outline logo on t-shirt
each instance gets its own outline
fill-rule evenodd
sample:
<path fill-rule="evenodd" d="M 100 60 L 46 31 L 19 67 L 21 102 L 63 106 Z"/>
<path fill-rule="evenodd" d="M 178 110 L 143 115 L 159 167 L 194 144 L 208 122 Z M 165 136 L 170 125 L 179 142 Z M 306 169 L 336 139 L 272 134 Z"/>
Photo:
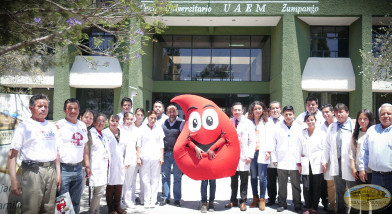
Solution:
<path fill-rule="evenodd" d="M 81 146 L 81 142 L 83 139 L 83 135 L 78 132 L 77 132 L 73 134 L 71 142 L 72 143 L 76 146 Z"/>
<path fill-rule="evenodd" d="M 49 139 L 47 138 L 51 138 L 55 136 L 55 133 L 51 130 L 47 131 L 43 130 L 40 132 L 43 134 L 44 138 Z"/>

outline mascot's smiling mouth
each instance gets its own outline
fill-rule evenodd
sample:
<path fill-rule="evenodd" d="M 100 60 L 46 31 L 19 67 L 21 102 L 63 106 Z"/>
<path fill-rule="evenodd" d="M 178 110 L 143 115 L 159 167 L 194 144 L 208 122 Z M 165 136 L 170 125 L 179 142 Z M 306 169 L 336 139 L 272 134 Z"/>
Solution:
<path fill-rule="evenodd" d="M 200 148 L 203 152 L 207 153 L 207 152 L 211 147 L 212 146 L 220 139 L 226 134 L 221 130 L 221 132 L 219 136 L 212 142 L 208 144 L 202 144 L 198 142 L 194 139 L 192 138 L 190 132 L 187 138 L 191 140 L 196 146 Z M 219 147 L 218 145 L 218 147 L 214 149 L 214 152 L 218 151 Z"/>

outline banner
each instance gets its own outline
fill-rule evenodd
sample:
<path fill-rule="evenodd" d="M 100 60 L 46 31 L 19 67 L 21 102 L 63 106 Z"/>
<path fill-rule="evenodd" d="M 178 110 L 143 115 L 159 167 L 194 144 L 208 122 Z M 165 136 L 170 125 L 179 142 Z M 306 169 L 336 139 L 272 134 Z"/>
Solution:
<path fill-rule="evenodd" d="M 32 117 L 29 108 L 29 101 L 32 95 L 15 94 L 4 94 L 0 93 L 0 213 L 20 213 L 21 198 L 11 193 L 11 183 L 10 178 L 8 174 L 7 165 L 8 154 L 13 134 L 13 131 L 20 122 L 25 118 Z M 18 157 L 17 168 L 17 174 L 19 180 L 20 178 L 20 169 L 19 171 L 20 161 Z"/>

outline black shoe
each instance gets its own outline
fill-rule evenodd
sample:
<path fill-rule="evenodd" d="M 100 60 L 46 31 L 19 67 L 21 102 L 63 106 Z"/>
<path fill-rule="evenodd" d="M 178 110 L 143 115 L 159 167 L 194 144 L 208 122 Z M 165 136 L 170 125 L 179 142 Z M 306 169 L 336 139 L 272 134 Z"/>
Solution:
<path fill-rule="evenodd" d="M 277 212 L 282 212 L 286 209 L 283 207 L 278 207 L 277 210 Z"/>
<path fill-rule="evenodd" d="M 176 200 L 175 202 L 174 200 L 174 205 L 177 207 L 181 207 L 181 205 L 180 201 Z"/>
<path fill-rule="evenodd" d="M 267 201 L 266 206 L 271 206 L 276 204 L 275 201 L 276 200 L 268 200 L 268 203 Z"/>
<path fill-rule="evenodd" d="M 166 205 L 167 203 L 167 199 L 163 199 L 161 200 L 159 205 L 162 206 Z"/>
<path fill-rule="evenodd" d="M 136 198 L 135 201 L 136 206 L 137 205 L 141 205 L 141 201 L 140 198 Z"/>
<path fill-rule="evenodd" d="M 227 204 L 226 203 L 225 208 L 227 208 L 238 207 L 238 203 L 235 203 L 231 202 Z"/>
<path fill-rule="evenodd" d="M 208 211 L 210 212 L 214 212 L 214 202 L 213 201 L 209 201 L 208 207 Z"/>
<path fill-rule="evenodd" d="M 300 207 L 296 207 L 295 210 L 296 213 L 298 213 L 302 214 L 302 208 Z"/>

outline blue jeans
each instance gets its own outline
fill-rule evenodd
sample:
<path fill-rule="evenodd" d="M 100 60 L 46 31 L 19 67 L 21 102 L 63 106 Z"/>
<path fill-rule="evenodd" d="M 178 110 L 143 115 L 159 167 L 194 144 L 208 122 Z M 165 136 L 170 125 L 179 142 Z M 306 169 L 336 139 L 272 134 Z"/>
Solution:
<path fill-rule="evenodd" d="M 78 214 L 80 209 L 80 202 L 82 193 L 83 181 L 83 177 L 82 164 L 79 164 L 75 166 L 73 166 L 61 164 L 61 184 L 60 195 L 65 194 L 63 193 L 69 192 L 71 198 L 75 213 Z"/>
<path fill-rule="evenodd" d="M 253 196 L 258 196 L 258 188 L 257 190 L 258 184 L 258 177 L 257 179 L 259 172 L 258 165 L 257 161 L 259 153 L 259 151 L 257 151 L 254 153 L 254 157 L 251 162 L 250 167 L 250 179 L 251 183 L 252 191 Z"/>
<path fill-rule="evenodd" d="M 201 185 L 201 201 L 203 202 L 207 202 L 207 191 L 208 181 L 210 185 L 210 196 L 209 201 L 214 201 L 215 197 L 216 187 L 216 180 L 202 180 Z"/>
<path fill-rule="evenodd" d="M 173 152 L 169 151 L 165 151 L 164 154 L 164 162 L 162 166 L 162 187 L 163 191 L 162 194 L 162 198 L 165 200 L 170 198 L 171 169 L 171 165 L 173 165 L 173 175 L 174 179 L 173 188 L 174 200 L 176 201 L 180 201 L 181 199 L 181 187 L 182 173 L 175 162 L 173 154 Z"/>
<path fill-rule="evenodd" d="M 387 189 L 391 194 L 392 191 L 392 173 L 390 174 L 380 174 L 379 172 L 373 171 L 372 174 L 372 184 L 378 185 L 383 187 Z M 392 205 L 390 204 L 388 208 L 380 212 L 381 213 L 391 213 L 392 211 Z"/>
<path fill-rule="evenodd" d="M 259 178 L 260 192 L 259 198 L 261 198 L 265 199 L 265 197 L 267 186 L 267 172 L 268 164 L 266 164 L 258 163 L 258 174 Z"/>

